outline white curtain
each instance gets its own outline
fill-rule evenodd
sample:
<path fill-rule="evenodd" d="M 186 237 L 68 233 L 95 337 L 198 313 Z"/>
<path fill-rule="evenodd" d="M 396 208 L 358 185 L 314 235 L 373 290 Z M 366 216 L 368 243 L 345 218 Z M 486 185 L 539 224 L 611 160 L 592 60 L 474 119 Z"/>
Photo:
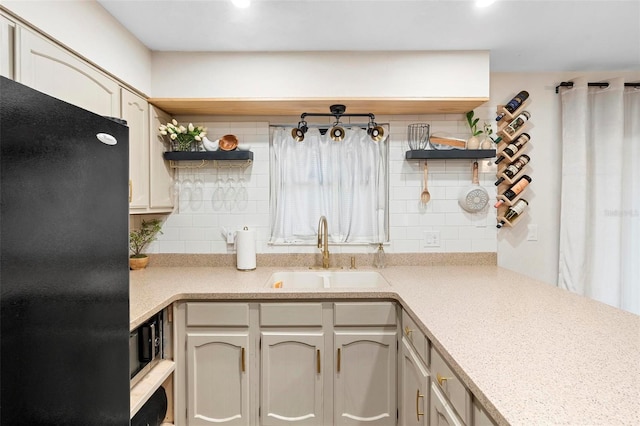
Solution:
<path fill-rule="evenodd" d="M 271 222 L 271 243 L 315 243 L 319 219 L 323 214 L 327 218 L 330 241 L 336 243 L 365 243 L 386 241 L 387 171 L 387 138 L 375 143 L 364 130 L 358 127 L 346 128 L 345 138 L 338 143 L 331 139 L 328 132 L 323 136 L 318 129 L 309 129 L 302 142 L 296 142 L 291 136 L 291 128 L 279 128 L 273 130 L 271 153 Z"/>
<path fill-rule="evenodd" d="M 562 90 L 562 181 L 559 273 L 558 286 L 640 315 L 640 89 L 625 88 L 623 79 L 610 80 L 608 88 L 588 88 L 586 80 L 574 81 L 573 88 Z"/>

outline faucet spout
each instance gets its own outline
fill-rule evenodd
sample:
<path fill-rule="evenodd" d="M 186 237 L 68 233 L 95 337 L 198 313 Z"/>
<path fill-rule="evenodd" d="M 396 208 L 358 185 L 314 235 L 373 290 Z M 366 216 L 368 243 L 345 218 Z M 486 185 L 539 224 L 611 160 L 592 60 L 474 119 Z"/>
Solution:
<path fill-rule="evenodd" d="M 318 232 L 317 247 L 322 250 L 322 255 L 323 259 L 322 262 L 322 266 L 324 269 L 328 269 L 330 264 L 330 256 L 328 244 L 328 229 L 327 220 L 324 215 L 320 217 L 318 228 Z"/>

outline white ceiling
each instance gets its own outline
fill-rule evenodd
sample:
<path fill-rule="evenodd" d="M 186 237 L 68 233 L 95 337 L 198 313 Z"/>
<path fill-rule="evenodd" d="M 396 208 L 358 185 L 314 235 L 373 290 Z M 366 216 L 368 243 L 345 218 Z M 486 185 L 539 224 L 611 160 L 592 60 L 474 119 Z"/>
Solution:
<path fill-rule="evenodd" d="M 108 11 L 150 49 L 161 51 L 257 51 L 406 50 L 491 50 L 491 71 L 510 72 L 640 70 L 640 0 L 500 0 L 486 8 L 477 8 L 472 0 L 341 0 L 254 0 L 248 9 L 238 9 L 227 0 L 98 0 Z"/>

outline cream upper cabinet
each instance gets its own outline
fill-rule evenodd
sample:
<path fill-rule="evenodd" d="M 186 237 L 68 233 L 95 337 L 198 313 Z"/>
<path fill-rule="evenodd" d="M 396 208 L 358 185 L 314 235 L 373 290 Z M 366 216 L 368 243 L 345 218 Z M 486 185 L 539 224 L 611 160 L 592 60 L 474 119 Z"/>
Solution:
<path fill-rule="evenodd" d="M 15 42 L 15 23 L 2 15 L 0 15 L 0 75 L 14 80 L 14 64 Z"/>
<path fill-rule="evenodd" d="M 129 127 L 129 202 L 130 210 L 142 209 L 147 209 L 149 202 L 149 108 L 146 100 L 135 94 L 123 88 L 121 89 L 122 113 L 122 118 L 126 120 Z"/>
<path fill-rule="evenodd" d="M 429 373 L 427 368 L 424 363 L 416 353 L 406 336 L 402 339 L 401 352 L 400 371 L 401 377 L 399 391 L 400 411 L 399 424 L 403 426 L 424 426 L 428 425 L 429 411 Z"/>
<path fill-rule="evenodd" d="M 53 42 L 23 27 L 17 27 L 16 69 L 15 80 L 37 90 L 80 107 L 101 115 L 116 117 L 120 117 L 120 88 L 118 83 L 80 58 Z"/>
<path fill-rule="evenodd" d="M 173 191 L 174 177 L 174 170 L 169 167 L 169 162 L 163 159 L 163 153 L 168 150 L 167 142 L 158 132 L 159 125 L 168 123 L 171 119 L 170 115 L 156 107 L 149 105 L 150 122 L 149 141 L 149 209 L 153 212 L 172 212 L 174 205 Z"/>

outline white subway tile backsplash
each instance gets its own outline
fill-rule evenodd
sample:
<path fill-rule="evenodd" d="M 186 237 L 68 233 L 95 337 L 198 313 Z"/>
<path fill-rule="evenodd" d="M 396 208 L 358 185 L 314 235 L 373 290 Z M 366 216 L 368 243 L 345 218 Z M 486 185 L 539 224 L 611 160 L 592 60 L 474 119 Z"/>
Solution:
<path fill-rule="evenodd" d="M 423 161 L 405 161 L 405 152 L 408 148 L 407 137 L 407 126 L 412 123 L 423 122 L 430 124 L 432 133 L 465 139 L 470 135 L 464 114 L 432 114 L 427 115 L 377 117 L 378 123 L 389 123 L 389 188 L 389 234 L 391 244 L 384 250 L 391 253 L 420 252 L 495 252 L 497 248 L 497 236 L 493 203 L 483 212 L 476 214 L 465 213 L 458 205 L 459 192 L 471 184 L 473 160 L 428 160 L 428 185 L 432 200 L 426 205 L 419 203 L 423 184 Z M 214 140 L 225 134 L 235 134 L 241 144 L 249 144 L 254 155 L 254 162 L 246 168 L 234 169 L 206 167 L 199 169 L 180 169 L 175 177 L 179 183 L 188 178 L 193 182 L 198 179 L 203 183 L 199 190 L 193 189 L 189 198 L 183 193 L 177 208 L 167 219 L 163 227 L 163 233 L 149 248 L 151 252 L 172 253 L 230 253 L 234 251 L 234 245 L 227 245 L 221 231 L 222 226 L 232 231 L 248 226 L 257 229 L 257 248 L 259 253 L 315 253 L 318 249 L 314 245 L 300 246 L 272 245 L 268 243 L 270 228 L 269 145 L 270 121 L 276 123 L 290 122 L 295 126 L 297 118 L 269 117 L 264 119 L 269 121 L 244 121 L 230 116 L 219 122 L 216 117 L 190 117 L 189 121 L 207 126 L 209 139 Z M 496 189 L 494 185 L 496 167 L 491 159 L 479 160 L 480 184 L 489 192 L 490 200 L 495 199 Z M 229 178 L 233 179 L 236 191 L 241 178 L 248 195 L 246 203 L 233 198 L 215 201 L 217 187 L 222 186 L 222 196 L 230 185 Z M 371 253 L 376 248 L 368 245 L 331 247 L 333 253 Z M 440 232 L 441 247 L 423 247 L 425 230 Z M 487 119 L 476 110 L 481 122 L 493 120 L 493 112 L 486 110 Z"/>

